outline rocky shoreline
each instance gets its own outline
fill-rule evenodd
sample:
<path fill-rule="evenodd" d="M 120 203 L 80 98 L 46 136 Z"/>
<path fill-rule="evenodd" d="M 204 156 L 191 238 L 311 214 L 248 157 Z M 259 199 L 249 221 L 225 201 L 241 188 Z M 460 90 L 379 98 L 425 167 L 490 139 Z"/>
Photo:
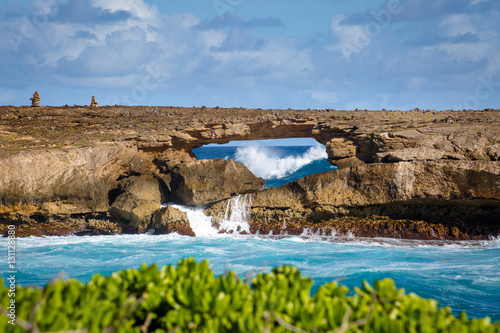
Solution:
<path fill-rule="evenodd" d="M 447 239 L 451 240 L 486 239 L 500 235 L 500 110 L 466 111 L 345 111 L 329 110 L 249 110 L 245 109 L 156 107 L 41 107 L 37 108 L 0 106 L 0 233 L 5 233 L 9 224 L 17 224 L 19 236 L 45 235 L 141 233 L 153 228 L 158 233 L 176 232 L 194 236 L 184 212 L 160 206 L 164 201 L 193 206 L 207 206 L 205 212 L 213 218 L 215 224 L 220 222 L 231 198 L 243 194 L 251 195 L 250 232 L 262 234 L 299 234 L 310 233 L 415 239 Z M 326 146 L 329 161 L 341 169 L 306 177 L 278 188 L 262 189 L 264 180 L 255 176 L 241 163 L 219 159 L 198 161 L 191 150 L 205 144 L 244 140 L 286 138 L 311 137 Z"/>

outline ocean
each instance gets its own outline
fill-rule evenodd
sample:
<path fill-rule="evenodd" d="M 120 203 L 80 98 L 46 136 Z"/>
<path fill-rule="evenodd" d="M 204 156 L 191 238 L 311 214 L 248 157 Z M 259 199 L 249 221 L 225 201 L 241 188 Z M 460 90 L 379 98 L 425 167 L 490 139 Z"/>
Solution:
<path fill-rule="evenodd" d="M 327 162 L 327 154 L 324 146 L 318 144 L 311 146 L 256 146 L 252 145 L 242 146 L 228 146 L 222 145 L 206 146 L 199 148 L 193 150 L 198 159 L 211 159 L 216 158 L 233 159 L 246 165 L 256 176 L 266 179 L 265 188 L 281 186 L 297 179 L 302 178 L 308 175 L 338 169 Z"/>
<path fill-rule="evenodd" d="M 17 284 L 43 286 L 56 276 L 73 278 L 87 283 L 93 274 L 109 275 L 115 271 L 130 268 L 139 268 L 142 263 L 163 265 L 174 264 L 182 258 L 192 256 L 198 261 L 208 259 L 216 275 L 221 275 L 227 270 L 234 270 L 242 277 L 261 271 L 266 272 L 279 265 L 292 265 L 298 267 L 303 274 L 314 279 L 313 294 L 322 283 L 337 279 L 352 290 L 354 286 L 361 286 L 363 280 L 371 281 L 388 277 L 394 279 L 398 287 L 421 296 L 438 300 L 440 306 L 450 306 L 457 316 L 463 310 L 472 318 L 488 316 L 494 320 L 500 320 L 500 238 L 489 241 L 426 241 L 325 236 L 307 233 L 300 236 L 287 236 L 220 234 L 211 226 L 210 219 L 203 215 L 201 208 L 175 206 L 187 212 L 193 229 L 198 237 L 172 235 L 131 235 L 68 237 L 32 237 L 17 239 Z M 244 163 L 257 175 L 266 178 L 266 187 L 278 186 L 311 173 L 333 170 L 326 160 L 325 147 L 236 147 L 214 146 L 194 150 L 198 158 L 234 158 Z M 225 227 L 226 231 L 238 224 L 241 230 L 245 229 L 245 207 L 248 203 L 243 196 L 234 201 L 240 207 L 238 216 L 228 216 Z M 0 239 L 0 245 L 7 258 L 7 239 Z M 7 277 L 6 270 L 2 270 L 2 277 Z"/>

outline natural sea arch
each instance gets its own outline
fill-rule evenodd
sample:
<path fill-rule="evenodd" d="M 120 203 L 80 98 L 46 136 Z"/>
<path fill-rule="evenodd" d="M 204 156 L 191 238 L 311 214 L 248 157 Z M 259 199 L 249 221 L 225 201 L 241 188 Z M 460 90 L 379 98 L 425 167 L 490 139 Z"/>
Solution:
<path fill-rule="evenodd" d="M 295 180 L 309 175 L 326 171 L 330 171 L 337 168 L 328 162 L 328 155 L 326 151 L 326 147 L 312 138 L 288 138 L 286 139 L 254 140 L 233 141 L 226 144 L 209 144 L 193 150 L 193 152 L 198 159 L 212 159 L 216 158 L 233 159 L 244 164 L 257 176 L 264 178 L 266 182 L 265 188 L 280 186 Z"/>

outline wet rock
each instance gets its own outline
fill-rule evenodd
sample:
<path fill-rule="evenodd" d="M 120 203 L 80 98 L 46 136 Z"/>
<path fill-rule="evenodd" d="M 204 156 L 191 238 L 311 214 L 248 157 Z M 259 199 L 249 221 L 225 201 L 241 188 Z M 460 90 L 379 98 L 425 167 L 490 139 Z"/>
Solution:
<path fill-rule="evenodd" d="M 196 236 L 191 227 L 187 214 L 175 208 L 170 205 L 163 207 L 155 212 L 151 224 L 151 228 L 155 229 L 155 234 L 167 234 L 176 232 L 181 235 Z"/>
<path fill-rule="evenodd" d="M 250 172 L 246 166 L 233 160 L 216 159 L 212 160 L 204 160 L 178 165 L 171 170 L 171 179 L 170 186 L 171 192 L 171 197 L 174 201 L 187 205 L 196 205 L 198 206 L 230 198 L 239 194 L 251 193 L 262 189 L 265 183 L 264 179 L 257 177 Z"/>
<path fill-rule="evenodd" d="M 151 222 L 153 215 L 161 206 L 163 196 L 159 181 L 154 177 L 150 175 L 143 175 L 141 176 L 133 176 L 126 179 L 121 183 L 119 190 L 122 192 L 116 198 L 112 204 L 109 213 L 115 218 L 123 220 L 127 222 L 125 229 L 129 231 L 144 232 L 148 227 Z"/>
<path fill-rule="evenodd" d="M 118 224 L 119 223 L 108 221 L 110 220 L 94 219 L 89 219 L 87 225 L 87 226 L 92 232 L 92 234 L 97 235 L 112 235 L 120 233 L 121 230 Z"/>

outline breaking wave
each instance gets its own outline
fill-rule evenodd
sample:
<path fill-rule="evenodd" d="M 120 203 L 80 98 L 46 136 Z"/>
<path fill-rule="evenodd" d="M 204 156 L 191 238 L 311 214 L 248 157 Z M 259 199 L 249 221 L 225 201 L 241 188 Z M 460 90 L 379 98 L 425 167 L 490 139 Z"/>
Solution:
<path fill-rule="evenodd" d="M 279 150 L 272 147 L 256 146 L 249 146 L 239 147 L 235 153 L 235 160 L 246 165 L 249 170 L 254 174 L 265 179 L 279 179 L 291 174 L 303 167 L 315 161 L 325 159 L 328 157 L 324 146 L 320 145 L 310 147 L 306 152 L 301 155 L 297 155 L 281 156 Z"/>

